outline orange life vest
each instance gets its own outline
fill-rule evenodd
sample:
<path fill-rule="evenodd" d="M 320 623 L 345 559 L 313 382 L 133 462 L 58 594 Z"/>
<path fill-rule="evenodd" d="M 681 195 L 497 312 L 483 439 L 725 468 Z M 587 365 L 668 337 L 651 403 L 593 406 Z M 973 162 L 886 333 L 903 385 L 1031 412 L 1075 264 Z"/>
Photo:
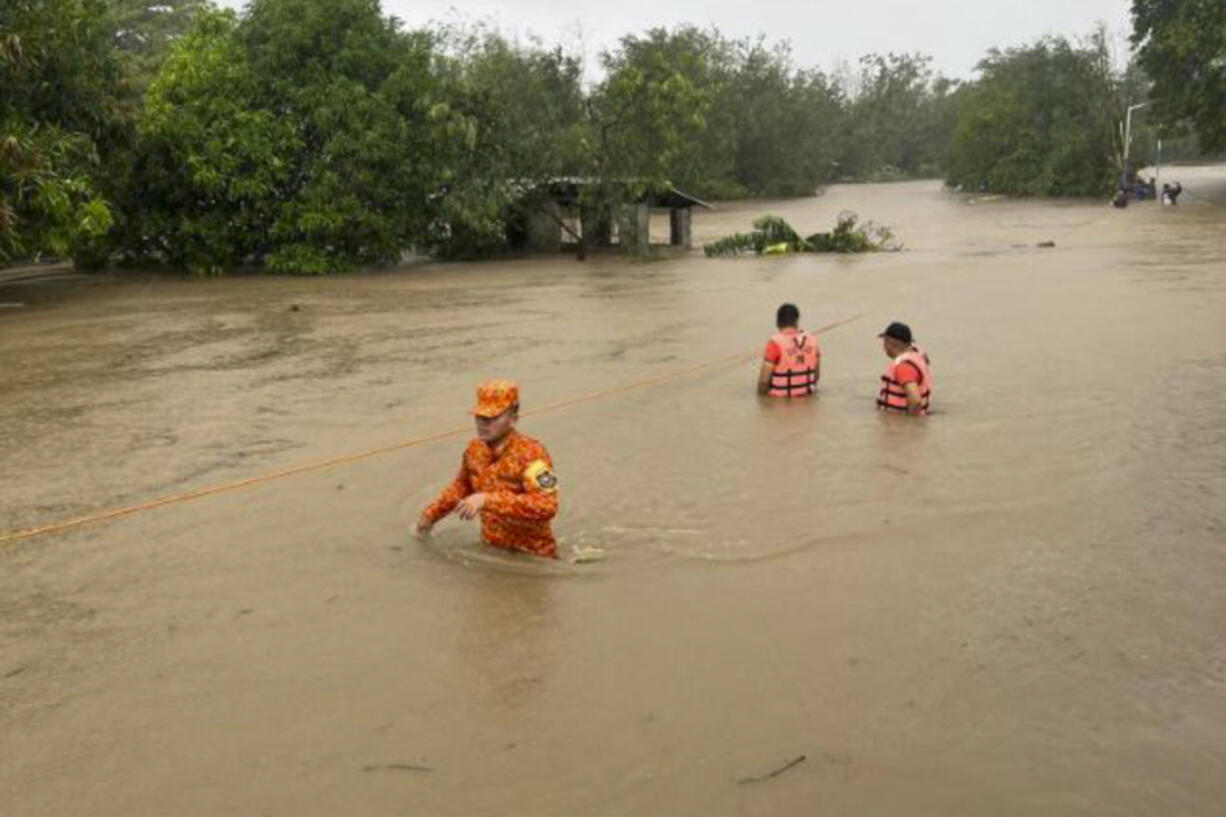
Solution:
<path fill-rule="evenodd" d="M 769 397 L 798 397 L 812 395 L 816 388 L 819 353 L 816 338 L 803 330 L 798 330 L 792 333 L 777 332 L 771 339 L 780 350 L 780 359 L 776 363 L 770 379 Z"/>
<path fill-rule="evenodd" d="M 898 366 L 905 364 L 913 365 L 919 373 L 918 386 L 921 398 L 921 415 L 928 414 L 932 387 L 929 356 L 919 347 L 914 345 L 909 349 L 891 360 L 881 378 L 882 383 L 877 402 L 878 408 L 884 410 L 907 412 L 908 408 L 906 393 L 902 383 L 897 380 Z"/>

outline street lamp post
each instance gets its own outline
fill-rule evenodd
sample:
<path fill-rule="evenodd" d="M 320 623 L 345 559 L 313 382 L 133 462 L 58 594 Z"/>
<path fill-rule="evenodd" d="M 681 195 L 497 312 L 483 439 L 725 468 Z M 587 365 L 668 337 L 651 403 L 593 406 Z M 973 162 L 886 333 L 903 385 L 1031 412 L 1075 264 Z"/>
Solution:
<path fill-rule="evenodd" d="M 1126 188 L 1129 168 L 1129 159 L 1131 136 L 1131 121 L 1133 111 L 1149 106 L 1153 101 L 1148 101 L 1129 106 L 1126 112 L 1125 129 L 1123 151 L 1123 166 L 1121 172 L 1121 188 Z"/>

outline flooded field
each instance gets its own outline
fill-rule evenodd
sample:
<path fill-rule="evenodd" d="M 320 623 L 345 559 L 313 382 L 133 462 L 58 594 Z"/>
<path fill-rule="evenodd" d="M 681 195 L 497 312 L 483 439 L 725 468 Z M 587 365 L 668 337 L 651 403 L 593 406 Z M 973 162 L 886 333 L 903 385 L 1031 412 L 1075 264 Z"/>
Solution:
<path fill-rule="evenodd" d="M 425 545 L 408 535 L 418 511 L 456 471 L 464 435 L 0 546 L 0 815 L 793 815 L 1220 815 L 1226 790 L 1226 168 L 1183 168 L 1181 206 L 1013 201 L 952 195 L 933 182 L 836 187 L 814 200 L 726 205 L 695 217 L 697 243 L 747 228 L 754 215 L 774 211 L 805 233 L 829 228 L 843 208 L 892 227 L 907 249 L 894 254 L 706 260 L 700 252 L 648 264 L 607 257 L 438 265 L 314 280 L 265 277 L 189 280 L 134 275 L 2 285 L 0 337 L 0 534 L 465 427 L 475 382 L 496 375 L 520 381 L 525 411 L 744 353 L 737 361 L 523 418 L 520 428 L 550 447 L 563 504 L 554 526 L 563 550 L 599 546 L 609 557 L 592 565 L 510 558 L 480 548 L 473 524 L 447 519 Z M 755 397 L 756 360 L 782 300 L 797 302 L 810 329 L 856 318 L 824 334 L 820 398 L 783 404 Z M 885 359 L 875 336 L 890 320 L 906 320 L 933 358 L 935 415 L 923 421 L 877 415 L 873 400 Z"/>

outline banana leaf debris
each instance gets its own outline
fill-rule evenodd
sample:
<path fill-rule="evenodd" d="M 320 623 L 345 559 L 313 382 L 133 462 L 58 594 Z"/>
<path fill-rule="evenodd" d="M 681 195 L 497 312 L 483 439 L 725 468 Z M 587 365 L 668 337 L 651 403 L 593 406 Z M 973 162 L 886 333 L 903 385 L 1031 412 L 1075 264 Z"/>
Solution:
<path fill-rule="evenodd" d="M 902 245 L 896 241 L 889 228 L 869 222 L 859 225 L 857 213 L 844 211 L 839 214 L 836 227 L 831 232 L 818 232 L 803 238 L 781 217 L 765 214 L 753 222 L 754 231 L 747 233 L 736 233 L 704 245 L 704 252 L 709 257 L 726 257 L 751 252 L 761 255 L 781 255 L 795 253 L 858 253 L 901 250 Z"/>

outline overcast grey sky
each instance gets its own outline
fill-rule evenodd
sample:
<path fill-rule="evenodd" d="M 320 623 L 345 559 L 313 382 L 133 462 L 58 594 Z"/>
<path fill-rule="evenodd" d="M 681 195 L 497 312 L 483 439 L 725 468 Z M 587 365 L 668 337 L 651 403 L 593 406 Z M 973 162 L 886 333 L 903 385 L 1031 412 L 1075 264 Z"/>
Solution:
<path fill-rule="evenodd" d="M 831 70 L 839 61 L 854 63 L 860 55 L 872 52 L 923 52 L 933 55 L 935 68 L 949 76 L 966 79 L 988 48 L 1025 44 L 1045 34 L 1087 35 L 1099 21 L 1106 23 L 1122 56 L 1127 51 L 1126 36 L 1130 29 L 1129 0 L 841 0 L 613 0 L 381 0 L 385 14 L 397 16 L 412 28 L 434 21 L 487 21 L 509 35 L 521 38 L 531 35 L 586 53 L 590 73 L 596 69 L 596 56 L 624 35 L 654 27 L 691 23 L 701 26 L 715 25 L 729 37 L 765 35 L 768 40 L 790 40 L 797 65 Z M 222 0 L 222 4 L 239 9 L 246 0 Z"/>

